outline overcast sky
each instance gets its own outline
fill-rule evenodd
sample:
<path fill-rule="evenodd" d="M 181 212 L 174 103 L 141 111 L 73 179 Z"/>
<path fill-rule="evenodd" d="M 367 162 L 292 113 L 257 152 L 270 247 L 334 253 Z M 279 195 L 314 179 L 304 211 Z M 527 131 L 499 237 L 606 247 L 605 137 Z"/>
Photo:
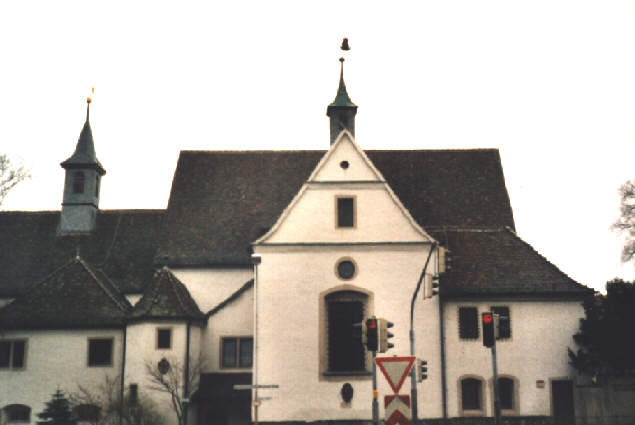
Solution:
<path fill-rule="evenodd" d="M 98 157 L 108 172 L 102 181 L 101 209 L 166 208 L 179 150 L 288 149 L 328 149 L 329 138 L 326 108 L 336 94 L 341 38 L 349 37 L 351 48 L 344 68 L 350 98 L 359 106 L 356 124 L 356 140 L 363 149 L 418 149 L 499 148 L 519 236 L 575 280 L 599 290 L 613 277 L 635 278 L 632 265 L 620 265 L 621 238 L 609 229 L 619 214 L 618 186 L 635 175 L 635 0 L 455 1 L 381 2 L 358 1 L 87 2 L 41 1 L 1 2 L 0 13 L 0 150 L 30 168 L 32 178 L 16 187 L 0 208 L 7 210 L 59 210 L 64 174 L 59 164 L 72 154 L 85 117 L 85 97 L 96 87 L 90 116 Z"/>

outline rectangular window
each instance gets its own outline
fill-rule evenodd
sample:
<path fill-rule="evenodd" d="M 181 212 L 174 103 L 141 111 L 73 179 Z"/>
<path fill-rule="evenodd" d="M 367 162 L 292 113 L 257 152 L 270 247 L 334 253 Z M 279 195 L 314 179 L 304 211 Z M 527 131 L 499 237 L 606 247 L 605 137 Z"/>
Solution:
<path fill-rule="evenodd" d="M 225 368 L 241 367 L 242 368 L 252 367 L 253 361 L 253 337 L 243 337 L 239 338 L 233 337 L 226 337 L 221 339 L 221 366 Z"/>
<path fill-rule="evenodd" d="M 21 369 L 25 368 L 26 340 L 0 340 L 0 368 Z"/>
<path fill-rule="evenodd" d="M 171 329 L 160 328 L 158 329 L 157 330 L 157 349 L 171 349 Z"/>
<path fill-rule="evenodd" d="M 350 197 L 338 197 L 337 200 L 337 227 L 355 227 L 355 205 L 354 198 Z"/>
<path fill-rule="evenodd" d="M 482 385 L 481 381 L 473 378 L 468 378 L 461 381 L 462 410 L 482 410 L 481 403 Z"/>
<path fill-rule="evenodd" d="M 92 338 L 88 340 L 88 366 L 112 366 L 112 360 L 113 338 Z"/>
<path fill-rule="evenodd" d="M 499 315 L 499 334 L 498 339 L 509 339 L 511 336 L 511 328 L 509 307 L 505 306 L 491 306 L 491 313 Z"/>
<path fill-rule="evenodd" d="M 459 337 L 462 339 L 479 339 L 478 312 L 476 307 L 459 307 Z"/>

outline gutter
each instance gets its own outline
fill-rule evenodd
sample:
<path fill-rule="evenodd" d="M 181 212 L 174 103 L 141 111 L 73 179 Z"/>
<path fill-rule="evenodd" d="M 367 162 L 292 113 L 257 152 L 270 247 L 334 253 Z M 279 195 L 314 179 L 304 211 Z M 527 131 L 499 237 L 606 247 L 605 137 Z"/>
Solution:
<path fill-rule="evenodd" d="M 189 399 L 189 390 L 190 348 L 190 339 L 191 321 L 189 318 L 187 322 L 186 339 L 186 353 L 184 373 L 184 392 L 183 396 L 181 400 L 181 404 L 183 411 L 183 423 L 187 425 L 188 421 Z"/>
<path fill-rule="evenodd" d="M 126 352 L 127 328 L 126 322 L 124 321 L 123 329 L 122 350 L 122 357 L 121 376 L 121 380 L 119 414 L 119 425 L 123 425 L 123 409 L 125 386 L 125 374 Z"/>
<path fill-rule="evenodd" d="M 444 420 L 448 418 L 447 409 L 447 382 L 446 359 L 445 334 L 444 317 L 444 305 L 440 295 L 439 296 L 439 314 L 440 318 L 439 320 L 440 338 L 441 360 L 441 383 L 442 389 L 441 393 L 442 397 L 442 408 L 443 416 Z"/>

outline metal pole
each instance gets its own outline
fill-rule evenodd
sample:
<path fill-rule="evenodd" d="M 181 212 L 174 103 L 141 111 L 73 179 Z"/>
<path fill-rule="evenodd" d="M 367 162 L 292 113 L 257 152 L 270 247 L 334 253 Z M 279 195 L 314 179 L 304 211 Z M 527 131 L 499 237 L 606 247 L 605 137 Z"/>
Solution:
<path fill-rule="evenodd" d="M 410 354 L 414 356 L 415 345 L 414 322 L 414 306 L 418 292 L 425 277 L 426 271 L 432 254 L 437 247 L 437 243 L 435 241 L 431 246 L 425 263 L 411 301 L 410 316 L 410 329 L 409 333 L 410 345 Z M 412 423 L 417 425 L 418 421 L 418 404 L 416 382 L 416 371 L 414 366 L 410 371 L 411 383 L 411 395 L 412 417 Z"/>
<path fill-rule="evenodd" d="M 498 388 L 498 382 L 497 360 L 496 345 L 496 341 L 494 338 L 494 343 L 491 349 L 492 354 L 493 376 L 494 401 L 494 421 L 495 425 L 500 425 L 500 404 Z"/>
<path fill-rule="evenodd" d="M 372 407 L 372 419 L 374 425 L 379 425 L 379 415 L 378 394 L 377 386 L 376 369 L 376 361 L 375 363 L 376 352 L 372 350 L 372 384 L 373 388 Z"/>
<path fill-rule="evenodd" d="M 412 424 L 417 425 L 418 421 L 418 409 L 417 402 L 418 398 L 416 382 L 416 373 L 417 363 L 415 360 L 415 365 L 411 368 L 410 372 L 411 390 L 411 398 Z M 410 355 L 414 356 L 415 337 L 413 329 L 411 325 L 410 333 Z"/>

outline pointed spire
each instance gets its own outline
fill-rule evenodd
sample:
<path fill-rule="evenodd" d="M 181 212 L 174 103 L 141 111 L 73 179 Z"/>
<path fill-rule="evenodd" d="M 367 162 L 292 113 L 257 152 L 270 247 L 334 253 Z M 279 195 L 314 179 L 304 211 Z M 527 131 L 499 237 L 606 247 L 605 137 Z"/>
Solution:
<path fill-rule="evenodd" d="M 343 68 L 345 59 L 342 56 L 339 60 L 341 64 L 340 71 L 340 76 L 338 90 L 334 100 L 327 108 L 327 115 L 330 119 L 330 142 L 332 145 L 340 133 L 345 129 L 349 131 L 354 137 L 355 131 L 355 117 L 357 110 L 357 105 L 354 104 L 348 95 L 343 75 Z M 350 50 L 347 39 L 345 38 L 340 48 L 343 50 Z"/>
<path fill-rule="evenodd" d="M 60 164 L 64 168 L 70 168 L 87 167 L 96 169 L 103 176 L 106 172 L 97 159 L 94 144 L 89 118 L 90 114 L 90 105 L 92 100 L 89 96 L 87 99 L 87 106 L 86 119 L 79 138 L 73 155 Z"/>
<path fill-rule="evenodd" d="M 357 107 L 352 101 L 348 95 L 346 87 L 343 76 L 343 66 L 345 60 L 342 56 L 339 60 L 341 64 L 340 77 L 338 90 L 335 98 L 333 102 L 328 106 L 353 107 Z"/>

